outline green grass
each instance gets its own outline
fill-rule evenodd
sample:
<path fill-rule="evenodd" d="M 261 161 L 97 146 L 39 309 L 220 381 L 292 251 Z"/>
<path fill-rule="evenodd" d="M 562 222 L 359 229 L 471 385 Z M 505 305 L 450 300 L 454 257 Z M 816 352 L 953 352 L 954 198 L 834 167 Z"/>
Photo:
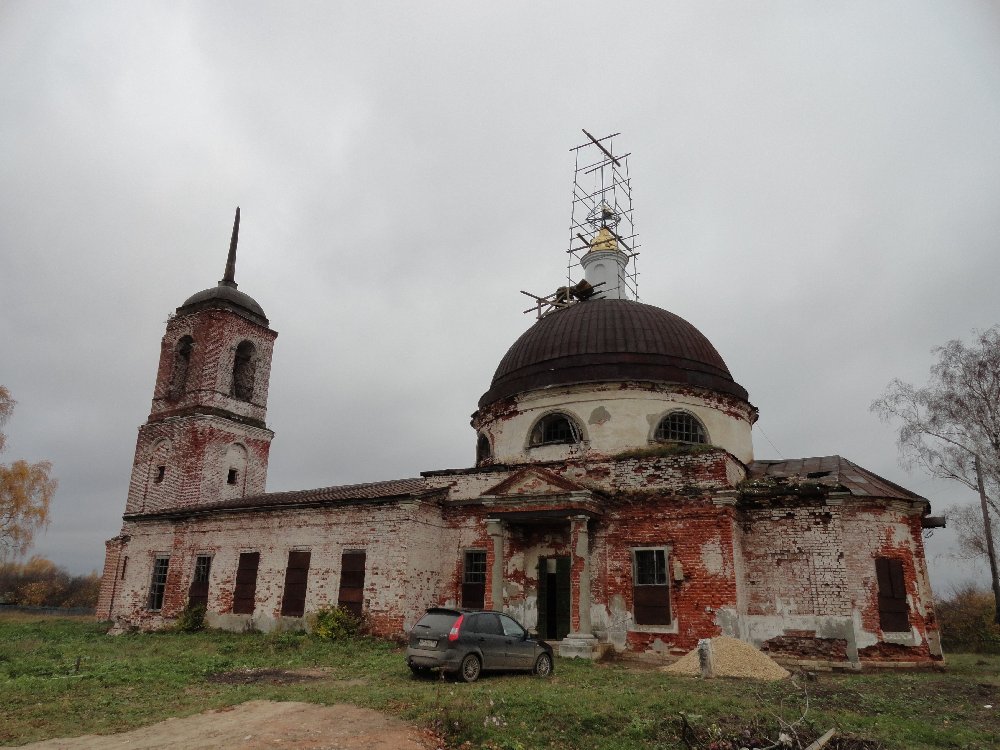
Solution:
<path fill-rule="evenodd" d="M 105 636 L 103 626 L 85 619 L 2 615 L 0 623 L 0 744 L 17 744 L 56 737 L 117 732 L 162 720 L 255 699 L 294 700 L 324 703 L 348 702 L 393 714 L 418 725 L 436 728 L 452 748 L 462 745 L 507 750 L 534 748 L 626 750 L 636 748 L 683 748 L 680 713 L 685 712 L 700 741 L 694 747 L 708 747 L 710 738 L 731 737 L 742 730 L 776 739 L 780 719 L 792 723 L 803 714 L 805 693 L 789 681 L 765 684 L 728 680 L 700 681 L 615 662 L 603 664 L 557 660 L 555 676 L 547 681 L 522 675 L 486 676 L 474 685 L 412 679 L 397 646 L 372 640 L 333 644 L 296 634 L 166 633 Z M 835 726 L 838 732 L 881 742 L 886 748 L 964 748 L 975 750 L 1000 747 L 1000 656 L 957 655 L 950 657 L 947 672 L 890 671 L 863 675 L 824 675 L 807 684 L 809 709 L 801 726 L 815 735 Z M 211 675 L 244 668 L 294 669 L 320 666 L 327 676 L 314 682 L 230 684 L 208 680 Z"/>

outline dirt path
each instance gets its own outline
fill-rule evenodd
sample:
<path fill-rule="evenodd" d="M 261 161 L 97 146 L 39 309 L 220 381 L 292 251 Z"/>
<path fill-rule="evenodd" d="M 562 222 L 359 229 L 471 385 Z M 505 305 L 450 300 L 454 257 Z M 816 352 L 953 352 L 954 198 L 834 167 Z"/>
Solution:
<path fill-rule="evenodd" d="M 278 702 L 257 700 L 184 718 L 172 718 L 146 727 L 115 735 L 94 735 L 38 742 L 23 747 L 37 749 L 150 750 L 155 748 L 182 747 L 187 749 L 236 748 L 243 750 L 286 748 L 297 750 L 430 750 L 437 746 L 430 737 L 399 720 L 371 710 L 344 704 L 324 706 L 300 702 Z"/>

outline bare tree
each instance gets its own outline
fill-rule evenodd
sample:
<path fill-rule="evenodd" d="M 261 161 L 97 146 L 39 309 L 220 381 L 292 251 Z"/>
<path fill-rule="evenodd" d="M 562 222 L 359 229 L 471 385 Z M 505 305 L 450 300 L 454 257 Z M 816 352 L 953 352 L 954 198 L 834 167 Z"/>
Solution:
<path fill-rule="evenodd" d="M 973 345 L 967 346 L 957 338 L 931 351 L 938 359 L 931 369 L 929 383 L 921 389 L 897 379 L 890 382 L 882 396 L 870 406 L 885 422 L 899 422 L 898 446 L 905 466 L 919 466 L 933 476 L 960 482 L 978 494 L 983 522 L 984 550 L 989 561 L 996 609 L 995 622 L 1000 625 L 1000 574 L 993 534 L 994 516 L 1000 519 L 1000 426 L 1000 325 L 976 333 Z"/>

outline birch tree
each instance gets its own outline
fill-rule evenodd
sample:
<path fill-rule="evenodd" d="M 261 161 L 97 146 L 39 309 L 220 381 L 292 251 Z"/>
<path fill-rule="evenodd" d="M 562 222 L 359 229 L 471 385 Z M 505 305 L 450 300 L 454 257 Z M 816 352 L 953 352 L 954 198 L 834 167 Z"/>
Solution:
<path fill-rule="evenodd" d="M 983 547 L 989 562 L 993 593 L 996 604 L 995 622 L 1000 625 L 1000 580 L 994 530 L 1000 521 L 1000 404 L 1000 325 L 978 333 L 970 346 L 957 339 L 931 350 L 938 360 L 931 366 L 929 384 L 919 388 L 895 378 L 889 383 L 884 394 L 870 406 L 882 419 L 899 425 L 897 444 L 905 467 L 918 466 L 934 477 L 957 481 L 978 494 L 984 530 Z"/>

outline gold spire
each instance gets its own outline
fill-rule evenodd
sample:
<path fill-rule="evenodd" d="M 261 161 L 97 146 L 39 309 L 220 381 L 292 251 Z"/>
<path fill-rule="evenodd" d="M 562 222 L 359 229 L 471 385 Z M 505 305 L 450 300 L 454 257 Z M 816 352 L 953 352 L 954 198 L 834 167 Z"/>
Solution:
<path fill-rule="evenodd" d="M 619 251 L 619 244 L 613 233 L 606 226 L 602 226 L 596 234 L 594 238 L 590 243 L 590 248 L 589 252 L 610 251 Z"/>

